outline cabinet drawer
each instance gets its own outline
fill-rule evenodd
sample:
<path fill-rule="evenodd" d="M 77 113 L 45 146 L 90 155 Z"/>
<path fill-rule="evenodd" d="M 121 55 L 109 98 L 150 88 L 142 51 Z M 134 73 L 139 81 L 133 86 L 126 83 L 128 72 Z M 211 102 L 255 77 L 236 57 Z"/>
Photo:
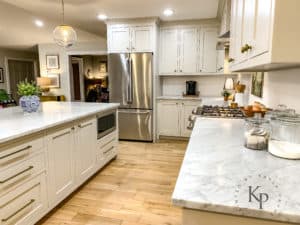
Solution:
<path fill-rule="evenodd" d="M 25 161 L 23 161 L 15 165 L 9 167 L 1 171 L 0 172 L 0 195 L 4 192 L 5 192 L 14 187 L 31 178 L 41 172 L 45 169 L 45 157 L 43 152 L 40 153 Z"/>
<path fill-rule="evenodd" d="M 107 144 L 103 145 L 98 145 L 97 152 L 97 160 L 98 164 L 101 164 L 102 166 L 112 159 L 117 153 L 117 148 L 118 142 L 116 139 L 112 139 L 109 141 L 105 143 Z"/>
<path fill-rule="evenodd" d="M 9 164 L 17 162 L 27 157 L 32 154 L 32 153 L 37 151 L 44 147 L 44 140 L 41 136 L 41 138 L 31 139 L 28 140 L 23 142 L 18 142 L 10 145 L 4 146 L 0 148 L 0 168 Z"/>
<path fill-rule="evenodd" d="M 43 174 L 31 180 L 14 191 L 0 198 L 0 225 L 6 225 L 10 224 L 21 225 L 30 225 L 35 223 L 42 217 L 45 212 L 47 208 L 47 201 L 45 181 L 45 174 Z"/>
<path fill-rule="evenodd" d="M 115 131 L 111 133 L 98 140 L 98 149 L 103 147 L 110 143 L 110 142 L 118 140 L 117 139 L 117 132 Z"/>

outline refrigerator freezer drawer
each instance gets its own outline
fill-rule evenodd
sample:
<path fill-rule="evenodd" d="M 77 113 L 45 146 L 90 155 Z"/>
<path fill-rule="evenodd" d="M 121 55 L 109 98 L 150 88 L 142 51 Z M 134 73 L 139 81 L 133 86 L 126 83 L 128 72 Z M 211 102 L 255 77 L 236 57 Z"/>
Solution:
<path fill-rule="evenodd" d="M 142 110 L 124 109 L 120 109 L 119 112 L 119 138 L 123 140 L 129 140 L 148 141 L 152 141 L 153 139 L 152 128 L 153 121 L 152 110 Z"/>

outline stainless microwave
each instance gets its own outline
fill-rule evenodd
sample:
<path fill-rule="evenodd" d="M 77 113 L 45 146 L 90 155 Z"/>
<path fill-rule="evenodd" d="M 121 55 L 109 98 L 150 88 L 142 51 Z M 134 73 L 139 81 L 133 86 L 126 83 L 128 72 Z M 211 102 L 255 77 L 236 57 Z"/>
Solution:
<path fill-rule="evenodd" d="M 114 111 L 115 112 L 110 112 L 105 114 L 101 114 L 97 116 L 97 138 L 99 139 L 116 130 L 116 112 Z"/>

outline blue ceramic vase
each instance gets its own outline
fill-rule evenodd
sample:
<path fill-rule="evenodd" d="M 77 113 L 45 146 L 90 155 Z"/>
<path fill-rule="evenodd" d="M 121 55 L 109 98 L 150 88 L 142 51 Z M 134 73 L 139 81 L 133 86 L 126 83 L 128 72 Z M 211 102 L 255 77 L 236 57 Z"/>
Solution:
<path fill-rule="evenodd" d="M 40 104 L 40 98 L 38 96 L 34 95 L 32 96 L 22 96 L 19 101 L 19 104 L 21 108 L 22 108 L 24 112 L 28 113 L 37 112 L 39 108 Z"/>

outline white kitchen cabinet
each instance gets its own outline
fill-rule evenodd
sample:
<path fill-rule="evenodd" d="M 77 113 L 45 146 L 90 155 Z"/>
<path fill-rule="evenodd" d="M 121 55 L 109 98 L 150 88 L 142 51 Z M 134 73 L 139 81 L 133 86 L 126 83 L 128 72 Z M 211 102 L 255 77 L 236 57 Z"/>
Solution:
<path fill-rule="evenodd" d="M 49 201 L 51 206 L 55 205 L 69 195 L 73 190 L 75 186 L 75 168 L 74 145 L 74 127 L 68 127 L 56 131 L 48 135 L 47 140 L 48 149 L 49 165 Z"/>
<path fill-rule="evenodd" d="M 178 50 L 179 46 L 178 33 L 177 29 L 162 29 L 161 32 L 160 53 L 160 73 L 163 74 L 171 73 L 175 73 L 179 72 L 178 63 Z"/>
<path fill-rule="evenodd" d="M 76 158 L 75 162 L 76 174 L 76 181 L 80 184 L 87 180 L 94 172 L 96 165 L 96 143 L 97 139 L 96 130 L 97 130 L 96 125 L 96 119 L 93 118 L 89 120 L 80 122 L 82 123 L 76 125 L 75 140 L 75 144 Z"/>
<path fill-rule="evenodd" d="M 162 28 L 160 35 L 160 62 L 159 60 L 160 75 L 190 75 L 208 73 L 216 73 L 217 67 L 217 48 L 216 50 L 217 41 L 218 27 L 214 26 L 207 26 L 203 27 L 194 25 L 196 26 L 170 27 Z"/>
<path fill-rule="evenodd" d="M 201 102 L 197 100 L 193 101 L 189 100 L 160 100 L 158 103 L 158 135 L 161 136 L 185 137 L 189 137 L 192 132 L 186 128 L 189 126 L 189 117 L 192 113 L 193 109 L 194 111 Z"/>
<path fill-rule="evenodd" d="M 300 9 L 300 1 L 294 0 L 288 0 L 284 1 L 278 0 L 263 0 L 265 1 L 249 0 L 240 1 L 238 0 L 232 0 L 232 17 L 230 47 L 231 45 L 230 58 L 233 59 L 230 66 L 231 71 L 265 71 L 283 68 L 295 67 L 300 65 L 300 51 L 298 51 L 298 42 L 300 38 L 300 29 L 297 23 L 300 19 L 300 15 L 297 9 Z"/>
<path fill-rule="evenodd" d="M 113 26 L 109 28 L 108 33 L 108 48 L 109 52 L 113 53 L 122 53 L 130 51 L 131 46 L 130 39 L 130 28 L 125 26 L 123 27 L 117 26 Z"/>
<path fill-rule="evenodd" d="M 225 57 L 225 50 L 218 50 L 217 53 L 217 73 L 224 73 Z"/>
<path fill-rule="evenodd" d="M 153 52 L 154 46 L 153 48 L 154 40 L 154 36 L 153 27 L 151 26 L 134 26 L 136 27 L 131 27 L 131 51 L 134 52 Z"/>
<path fill-rule="evenodd" d="M 180 59 L 179 72 L 182 73 L 187 73 L 192 74 L 197 73 L 197 63 L 198 49 L 196 48 L 197 44 L 197 29 L 195 28 L 185 28 L 180 31 L 180 40 L 179 55 Z"/>
<path fill-rule="evenodd" d="M 192 131 L 189 129 L 188 128 L 188 127 L 190 123 L 189 118 L 192 114 L 192 111 L 197 108 L 198 105 L 199 107 L 199 103 L 194 101 L 184 101 L 180 104 L 182 104 L 181 113 L 181 124 L 180 122 L 181 128 L 181 136 L 184 137 L 190 137 Z"/>
<path fill-rule="evenodd" d="M 113 53 L 120 53 L 143 52 L 154 52 L 154 26 L 150 25 L 133 25 L 127 24 L 125 25 L 108 25 L 108 33 L 107 31 L 108 37 L 107 36 L 108 44 L 108 52 Z"/>
<path fill-rule="evenodd" d="M 173 101 L 160 101 L 158 105 L 158 121 L 159 135 L 168 136 L 180 136 L 180 116 L 181 106 L 179 102 Z"/>
<path fill-rule="evenodd" d="M 215 73 L 217 69 L 217 51 L 216 49 L 217 45 L 217 41 L 218 29 L 216 28 L 204 28 L 200 30 L 200 41 L 199 39 L 200 47 L 200 59 L 199 72 L 204 73 Z"/>

